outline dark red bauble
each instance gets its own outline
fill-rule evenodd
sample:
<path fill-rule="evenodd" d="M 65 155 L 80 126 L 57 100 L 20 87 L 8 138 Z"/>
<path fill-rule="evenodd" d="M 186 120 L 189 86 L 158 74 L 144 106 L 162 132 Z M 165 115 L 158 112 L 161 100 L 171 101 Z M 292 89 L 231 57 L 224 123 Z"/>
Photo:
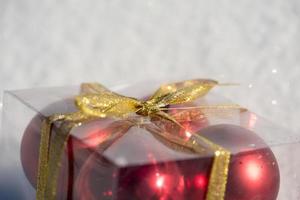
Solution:
<path fill-rule="evenodd" d="M 228 125 L 217 125 L 208 127 L 200 131 L 200 134 L 231 151 L 232 153 L 229 171 L 226 195 L 226 200 L 276 200 L 278 194 L 280 183 L 280 176 L 278 164 L 274 155 L 271 150 L 260 137 L 251 131 L 238 126 Z"/>
<path fill-rule="evenodd" d="M 95 151 L 95 147 L 101 138 L 102 136 L 109 133 L 103 132 L 104 120 L 99 120 L 88 123 L 83 127 L 75 128 L 69 138 L 63 155 L 62 156 L 62 166 L 61 166 L 57 189 L 58 193 L 57 199 L 69 199 L 73 196 L 74 188 L 74 183 L 76 178 L 87 158 Z M 21 160 L 24 172 L 28 180 L 32 185 L 34 187 L 36 187 L 37 174 L 40 138 L 41 124 L 43 116 L 37 115 L 31 120 L 24 133 L 21 145 Z M 54 113 L 58 113 L 63 110 L 66 112 L 74 112 L 75 108 L 72 100 L 63 100 L 50 105 L 41 112 L 46 115 L 50 115 Z M 57 129 L 54 125 L 51 135 L 55 135 Z"/>
<path fill-rule="evenodd" d="M 149 161 L 140 165 L 133 165 L 128 158 L 126 163 L 119 165 L 117 160 L 112 159 L 108 160 L 106 156 L 101 155 L 97 153 L 91 155 L 83 167 L 78 177 L 76 185 L 77 199 L 116 199 L 120 200 L 133 199 L 153 200 L 151 199 L 182 200 L 188 199 L 191 200 L 205 200 L 211 167 L 213 160 L 213 153 L 209 152 L 206 157 L 199 157 L 180 159 L 176 161 L 167 159 L 170 154 L 161 147 L 159 155 L 157 149 L 145 149 L 146 142 L 130 140 L 124 143 L 131 145 L 129 146 L 123 145 L 122 142 L 115 144 L 115 151 L 119 151 L 119 156 L 125 160 L 128 155 L 126 152 L 128 147 L 135 150 L 132 152 L 138 152 L 149 158 Z M 276 200 L 279 188 L 280 177 L 277 162 L 270 148 L 253 132 L 238 126 L 224 124 L 220 125 L 210 126 L 200 130 L 199 133 L 214 142 L 226 148 L 232 152 L 225 200 Z M 158 161 L 161 157 L 165 158 L 168 161 Z"/>
<path fill-rule="evenodd" d="M 135 200 L 170 199 L 183 200 L 187 199 L 192 200 L 205 199 L 210 167 L 211 169 L 212 157 L 204 158 L 200 160 L 193 159 L 189 160 L 183 160 L 175 162 L 157 162 L 134 166 L 117 166 L 104 160 L 103 157 L 98 157 L 95 153 L 90 159 L 83 168 L 77 180 L 77 198 L 94 200 L 99 199 L 108 200 L 112 199 L 123 200 Z"/>

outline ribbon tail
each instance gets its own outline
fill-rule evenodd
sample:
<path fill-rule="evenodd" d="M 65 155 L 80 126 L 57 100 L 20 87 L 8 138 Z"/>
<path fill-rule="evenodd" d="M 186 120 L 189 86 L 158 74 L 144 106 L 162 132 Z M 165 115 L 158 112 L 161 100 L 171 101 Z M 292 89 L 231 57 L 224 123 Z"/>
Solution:
<path fill-rule="evenodd" d="M 56 194 L 55 187 L 51 185 L 51 195 L 49 192 L 49 186 L 56 182 L 56 177 L 55 173 L 57 170 L 53 167 L 53 163 L 60 164 L 59 161 L 60 155 L 63 154 L 59 152 L 64 149 L 64 145 L 68 138 L 69 131 L 61 131 L 61 127 L 53 137 L 53 141 L 50 146 L 51 136 L 51 129 L 54 122 L 63 120 L 68 119 L 78 120 L 79 119 L 85 119 L 78 114 L 80 113 L 74 113 L 72 114 L 55 114 L 43 120 L 41 130 L 41 136 L 39 152 L 38 174 L 37 177 L 37 186 L 36 199 L 39 200 L 50 199 L 54 199 Z"/>
<path fill-rule="evenodd" d="M 231 152 L 227 150 L 219 145 L 214 143 L 206 138 L 198 134 L 193 134 L 193 138 L 195 141 L 199 140 L 203 142 L 207 145 L 213 150 L 215 155 L 211 172 L 210 173 L 210 177 L 208 185 L 208 188 L 206 196 L 206 200 L 224 200 L 225 198 L 226 188 L 228 176 L 229 166 L 230 164 Z"/>
<path fill-rule="evenodd" d="M 48 118 L 42 121 L 41 136 L 39 151 L 38 174 L 37 172 L 37 186 L 36 199 L 39 200 L 43 200 L 45 196 L 45 190 L 47 182 L 48 174 L 48 165 L 49 153 L 50 139 L 50 135 L 52 123 L 50 122 Z"/>
<path fill-rule="evenodd" d="M 206 196 L 206 200 L 223 200 L 225 199 L 226 187 L 227 183 L 228 175 L 230 160 L 230 152 L 224 149 L 219 149 L 221 150 L 216 151 L 212 169 L 210 176 L 207 194 Z"/>
<path fill-rule="evenodd" d="M 59 174 L 59 170 L 61 165 L 61 160 L 66 144 L 68 140 L 71 129 L 76 125 L 74 123 L 70 123 L 64 122 L 58 130 L 54 137 L 54 142 L 50 145 L 49 160 L 50 161 L 48 164 L 48 170 L 47 175 L 48 173 L 47 183 L 45 189 L 45 199 L 50 200 L 54 200 L 56 199 L 57 191 L 57 182 Z"/>

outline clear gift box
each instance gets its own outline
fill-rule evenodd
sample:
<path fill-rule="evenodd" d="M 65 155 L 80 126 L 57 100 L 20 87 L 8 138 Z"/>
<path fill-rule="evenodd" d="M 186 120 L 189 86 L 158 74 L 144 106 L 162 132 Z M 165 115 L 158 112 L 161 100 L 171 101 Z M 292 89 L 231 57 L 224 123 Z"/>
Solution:
<path fill-rule="evenodd" d="M 225 87 L 212 90 L 204 96 L 191 103 L 167 107 L 164 111 L 175 118 L 185 129 L 174 128 L 172 123 L 163 120 L 146 117 L 137 117 L 139 121 L 138 125 L 127 124 L 126 120 L 114 119 L 97 119 L 72 129 L 67 143 L 63 152 L 57 185 L 57 199 L 175 199 L 206 199 L 210 190 L 212 179 L 211 175 L 216 152 L 209 148 L 200 140 L 195 141 L 204 149 L 203 153 L 196 153 L 162 138 L 157 137 L 162 131 L 187 141 L 195 133 L 228 150 L 231 156 L 226 180 L 226 187 L 224 199 L 229 200 L 245 199 L 250 200 L 297 200 L 300 196 L 300 172 L 297 160 L 300 150 L 299 135 L 283 128 L 244 108 L 230 107 L 236 104 L 222 96 L 220 90 L 227 90 Z M 61 87 L 30 89 L 5 92 L 0 140 L 0 199 L 34 199 L 36 194 L 36 186 L 41 127 L 42 120 L 46 117 L 56 113 L 68 113 L 77 111 L 73 100 L 80 92 L 80 86 Z M 151 81 L 137 84 L 116 86 L 111 89 L 124 95 L 141 99 L 149 97 L 159 87 L 160 83 Z M 108 145 L 103 145 L 103 141 L 109 134 L 121 133 L 119 137 Z M 59 133 L 60 124 L 56 123 L 51 132 L 52 137 Z"/>

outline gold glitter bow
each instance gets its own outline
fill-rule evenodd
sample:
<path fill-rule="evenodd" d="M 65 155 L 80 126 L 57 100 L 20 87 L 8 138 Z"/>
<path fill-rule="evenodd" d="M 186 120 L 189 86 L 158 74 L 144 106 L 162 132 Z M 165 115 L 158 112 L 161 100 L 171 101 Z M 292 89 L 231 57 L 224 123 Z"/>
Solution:
<path fill-rule="evenodd" d="M 75 103 L 78 110 L 74 113 L 60 114 L 55 114 L 46 118 L 42 123 L 41 136 L 39 155 L 39 163 L 37 181 L 37 192 L 36 194 L 37 200 L 43 200 L 45 199 L 54 200 L 56 196 L 57 180 L 61 163 L 61 157 L 70 132 L 73 127 L 80 126 L 86 122 L 97 119 L 109 117 L 127 119 L 130 125 L 126 124 L 124 119 L 122 134 L 132 125 L 132 120 L 128 120 L 139 116 L 149 117 L 151 119 L 166 120 L 174 125 L 183 128 L 181 124 L 175 120 L 175 118 L 165 112 L 167 106 L 177 104 L 182 104 L 191 102 L 207 94 L 214 86 L 218 85 L 218 82 L 213 80 L 198 79 L 162 85 L 149 99 L 144 101 L 114 93 L 103 86 L 99 84 L 95 83 L 82 84 L 82 93 L 75 98 Z M 205 138 L 198 134 L 192 133 L 188 140 L 176 136 L 159 130 L 155 130 L 148 127 L 149 131 L 155 136 L 162 138 L 167 141 L 198 154 L 203 153 L 202 145 L 212 149 L 215 155 L 210 175 L 207 193 L 206 200 L 223 200 L 225 195 L 230 155 L 229 151 Z M 60 128 L 60 132 L 51 139 L 50 134 L 53 122 L 61 121 Z M 109 136 L 106 140 L 108 141 L 121 136 L 120 132 L 117 131 Z"/>

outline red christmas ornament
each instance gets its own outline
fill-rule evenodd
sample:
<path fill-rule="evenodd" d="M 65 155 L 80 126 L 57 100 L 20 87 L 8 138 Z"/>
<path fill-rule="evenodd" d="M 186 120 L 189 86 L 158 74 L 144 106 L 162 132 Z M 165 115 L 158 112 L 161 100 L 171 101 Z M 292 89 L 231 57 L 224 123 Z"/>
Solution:
<path fill-rule="evenodd" d="M 83 167 L 76 184 L 78 199 L 97 199 L 97 197 L 103 199 L 151 199 L 182 199 L 197 200 L 201 199 L 205 200 L 211 167 L 212 167 L 213 157 L 203 157 L 192 159 L 164 162 L 155 162 L 155 156 L 149 157 L 149 161 L 146 165 L 130 166 L 130 164 L 121 167 L 114 163 L 114 159 L 110 162 L 100 155 L 96 153 L 91 156 Z M 199 133 L 214 142 L 226 148 L 232 152 L 225 200 L 275 200 L 278 194 L 280 178 L 278 166 L 275 158 L 269 147 L 253 132 L 238 126 L 224 124 L 224 125 L 209 126 L 199 131 Z M 144 148 L 144 144 L 137 144 L 133 140 L 131 144 L 135 146 L 136 150 Z M 126 151 L 121 145 L 119 151 Z M 145 151 L 145 158 L 148 153 Z"/>
<path fill-rule="evenodd" d="M 106 125 L 107 120 L 98 120 L 86 124 L 84 127 L 75 128 L 69 138 L 63 155 L 62 156 L 62 163 L 57 188 L 58 194 L 57 199 L 69 199 L 73 196 L 74 183 L 78 174 L 86 160 L 95 150 L 94 149 L 109 132 L 104 132 L 103 130 Z M 21 145 L 21 162 L 26 176 L 33 187 L 36 187 L 39 152 L 40 136 L 42 117 L 38 115 L 31 120 L 24 133 Z M 44 115 L 49 115 L 60 112 L 67 109 L 67 112 L 72 112 L 75 108 L 73 105 L 73 100 L 63 100 L 50 105 L 41 112 L 46 114 Z M 52 135 L 56 134 L 57 129 L 55 125 L 53 128 Z"/>
<path fill-rule="evenodd" d="M 154 163 L 150 163 L 146 165 L 121 167 L 109 162 L 95 153 L 86 163 L 78 177 L 76 186 L 77 196 L 78 199 L 116 199 L 120 200 L 131 199 L 143 199 L 147 200 L 158 199 L 175 199 L 182 200 L 189 199 L 193 200 L 200 199 L 204 199 L 206 190 L 206 184 L 209 176 L 209 172 L 213 158 L 204 158 L 201 160 L 187 160 L 174 162 Z M 202 180 L 198 180 L 200 176 Z M 202 173 L 198 175 L 199 171 Z M 109 191 L 110 195 L 107 195 Z"/>
<path fill-rule="evenodd" d="M 228 125 L 217 125 L 208 127 L 200 131 L 200 134 L 231 151 L 233 155 L 232 154 L 229 170 L 226 196 L 225 200 L 276 200 L 278 194 L 280 182 L 280 177 L 279 168 L 274 154 L 261 138 L 251 131 L 238 126 Z"/>

